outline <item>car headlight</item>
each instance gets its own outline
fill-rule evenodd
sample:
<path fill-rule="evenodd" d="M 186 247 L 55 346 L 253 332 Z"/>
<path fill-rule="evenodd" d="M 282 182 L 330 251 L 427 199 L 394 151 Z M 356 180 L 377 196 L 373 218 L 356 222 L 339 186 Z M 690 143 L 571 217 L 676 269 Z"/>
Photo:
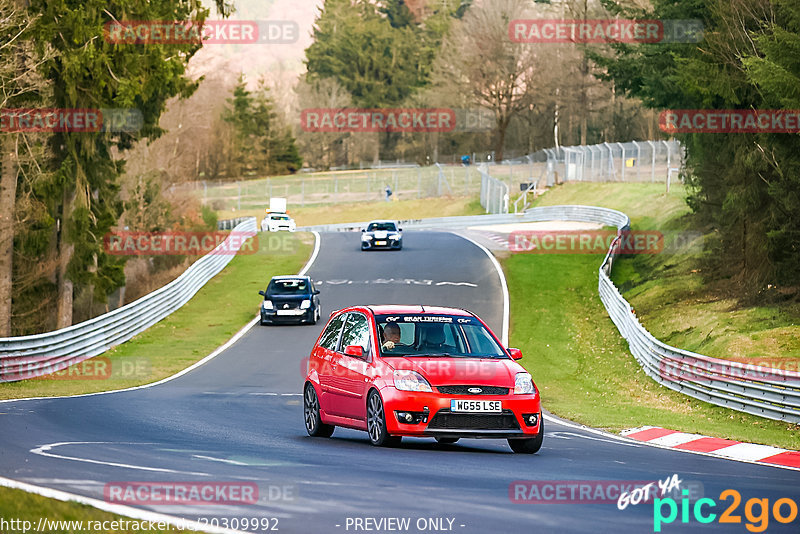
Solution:
<path fill-rule="evenodd" d="M 390 239 L 395 240 L 396 240 L 400 239 L 400 235 L 395 234 L 390 236 Z"/>
<path fill-rule="evenodd" d="M 306 299 L 302 301 L 300 307 L 302 309 L 306 309 L 310 308 L 311 304 L 311 301 L 308 299 Z"/>
<path fill-rule="evenodd" d="M 406 391 L 432 392 L 432 389 L 427 380 L 415 371 L 409 370 L 396 370 L 393 375 L 395 388 L 399 390 Z"/>
<path fill-rule="evenodd" d="M 267 310 L 269 309 L 273 309 L 273 303 L 269 300 L 264 300 L 262 305 L 263 309 Z"/>
<path fill-rule="evenodd" d="M 367 234 L 363 234 L 362 237 L 362 241 L 368 241 L 372 240 L 372 235 Z"/>
<path fill-rule="evenodd" d="M 521 373 L 517 373 L 515 377 L 515 383 L 514 394 L 534 394 L 536 391 L 530 374 L 526 372 Z"/>

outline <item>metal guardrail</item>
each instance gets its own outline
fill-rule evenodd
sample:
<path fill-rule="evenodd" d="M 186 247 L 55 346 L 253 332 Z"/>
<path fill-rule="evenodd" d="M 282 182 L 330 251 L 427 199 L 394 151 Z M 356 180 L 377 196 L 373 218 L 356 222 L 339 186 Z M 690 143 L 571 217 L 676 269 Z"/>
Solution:
<path fill-rule="evenodd" d="M 256 225 L 258 225 L 258 220 L 251 216 L 246 217 L 241 217 L 230 219 L 218 220 L 217 225 L 218 230 L 234 230 L 238 225 L 243 223 L 250 219 L 256 220 Z"/>
<path fill-rule="evenodd" d="M 640 323 L 633 310 L 610 279 L 613 264 L 618 255 L 621 233 L 630 229 L 630 219 L 620 211 L 588 206 L 553 206 L 533 208 L 526 212 L 526 216 L 540 220 L 568 220 L 599 223 L 608 226 L 617 226 L 618 234 L 599 269 L 598 289 L 601 300 L 615 325 L 628 343 L 631 351 L 647 375 L 664 386 L 702 401 L 767 418 L 800 424 L 800 373 L 709 357 L 670 346 L 653 337 Z"/>
<path fill-rule="evenodd" d="M 399 220 L 398 222 L 401 228 L 407 228 L 415 230 L 442 229 L 462 229 L 477 226 L 500 224 L 532 222 L 555 220 L 541 215 L 549 212 L 529 210 L 523 213 L 513 214 L 495 214 L 415 219 Z M 298 228 L 299 231 L 336 232 L 359 231 L 367 226 L 369 221 L 360 222 L 344 223 L 309 226 Z M 536 208 L 536 210 L 545 210 L 545 208 Z"/>
<path fill-rule="evenodd" d="M 629 218 L 619 211 L 594 220 L 606 224 L 615 223 L 618 229 L 618 236 L 612 244 L 599 270 L 598 290 L 602 301 L 612 320 L 628 343 L 631 351 L 647 375 L 664 386 L 702 401 L 767 418 L 800 424 L 800 373 L 746 364 L 739 362 L 709 357 L 670 346 L 653 337 L 640 323 L 631 306 L 623 297 L 610 278 L 614 262 L 618 254 L 621 232 L 629 229 Z M 581 210 L 576 211 L 573 206 L 559 217 L 569 220 L 592 220 L 592 212 Z"/>
<path fill-rule="evenodd" d="M 215 249 L 198 260 L 173 281 L 133 302 L 110 312 L 81 323 L 55 331 L 35 335 L 7 338 L 0 338 L 0 382 L 11 382 L 55 372 L 104 352 L 110 348 L 126 341 L 166 317 L 189 301 L 195 293 L 228 264 L 243 240 L 228 238 Z M 256 219 L 251 217 L 239 223 L 234 230 L 238 233 L 257 232 Z"/>

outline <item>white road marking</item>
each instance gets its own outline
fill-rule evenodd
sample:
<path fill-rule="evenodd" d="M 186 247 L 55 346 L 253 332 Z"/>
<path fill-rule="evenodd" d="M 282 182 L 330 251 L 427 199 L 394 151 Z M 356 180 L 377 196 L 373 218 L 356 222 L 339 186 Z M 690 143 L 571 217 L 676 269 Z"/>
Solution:
<path fill-rule="evenodd" d="M 573 439 L 573 437 L 577 438 L 593 440 L 607 442 L 627 446 L 635 447 L 637 445 L 607 438 L 590 436 L 571 432 L 558 431 L 552 432 L 545 430 L 547 438 Z"/>
<path fill-rule="evenodd" d="M 311 256 L 305 265 L 298 274 L 300 276 L 304 276 L 308 271 L 311 267 L 315 261 L 318 255 L 320 248 L 320 234 L 316 231 L 311 232 L 315 238 L 315 242 L 314 249 Z"/>
<path fill-rule="evenodd" d="M 495 268 L 500 279 L 501 287 L 503 295 L 503 315 L 501 341 L 505 347 L 508 347 L 509 337 L 510 300 L 507 283 L 501 266 L 495 257 L 486 247 L 466 236 L 453 232 L 453 234 L 472 243 L 483 251 L 492 263 Z"/>
<path fill-rule="evenodd" d="M 194 454 L 192 457 L 205 460 L 224 463 L 233 465 L 244 466 L 248 466 L 249 464 L 227 459 Z"/>
<path fill-rule="evenodd" d="M 143 445 L 143 443 L 123 442 L 58 442 L 40 446 L 29 451 L 34 454 L 47 457 L 81 462 L 136 470 L 200 476 L 211 476 L 207 473 L 191 472 L 174 470 L 165 468 L 159 468 L 112 462 L 91 459 L 57 454 L 50 452 L 54 448 L 66 445 L 86 445 L 107 444 L 122 445 L 120 444 L 133 445 Z"/>
<path fill-rule="evenodd" d="M 454 286 L 477 287 L 477 284 L 464 281 L 435 281 L 431 279 L 414 279 L 410 278 L 396 279 L 392 278 L 388 279 L 382 278 L 372 280 L 354 280 L 344 279 L 322 280 L 314 281 L 318 285 L 330 285 L 334 286 L 341 285 L 345 285 L 362 284 L 360 285 L 381 284 L 412 285 L 435 286 L 443 286 L 447 285 Z"/>
<path fill-rule="evenodd" d="M 48 484 L 71 485 L 94 486 L 101 486 L 106 483 L 95 480 L 73 479 L 43 478 L 27 477 L 23 480 L 28 483 L 37 484 Z"/>

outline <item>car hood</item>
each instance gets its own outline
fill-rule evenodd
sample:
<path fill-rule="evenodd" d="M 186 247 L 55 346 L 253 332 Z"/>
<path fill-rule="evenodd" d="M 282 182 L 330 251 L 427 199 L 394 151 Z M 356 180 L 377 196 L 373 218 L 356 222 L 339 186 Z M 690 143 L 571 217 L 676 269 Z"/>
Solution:
<path fill-rule="evenodd" d="M 449 385 L 488 385 L 513 388 L 515 381 L 515 375 L 526 370 L 514 360 L 506 359 L 429 357 L 383 357 L 384 361 L 395 370 L 412 370 L 421 374 L 432 386 Z"/>

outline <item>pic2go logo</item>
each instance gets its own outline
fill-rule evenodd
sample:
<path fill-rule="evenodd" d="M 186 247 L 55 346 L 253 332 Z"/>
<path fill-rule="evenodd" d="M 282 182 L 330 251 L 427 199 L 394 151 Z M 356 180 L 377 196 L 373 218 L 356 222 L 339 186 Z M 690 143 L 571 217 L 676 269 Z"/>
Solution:
<path fill-rule="evenodd" d="M 789 524 L 798 517 L 798 507 L 796 502 L 788 498 L 782 498 L 774 501 L 770 509 L 770 500 L 765 498 L 751 498 L 744 504 L 744 515 L 748 522 L 744 525 L 748 531 L 757 533 L 764 532 L 768 527 L 771 514 L 778 523 Z M 717 514 L 710 511 L 716 508 L 717 504 L 713 499 L 707 498 L 698 499 L 691 507 L 688 497 L 689 491 L 683 489 L 680 507 L 681 523 L 687 524 L 691 521 L 690 510 L 697 522 L 705 524 L 713 522 L 717 519 Z M 656 498 L 653 503 L 654 511 L 654 532 L 661 532 L 662 524 L 671 524 L 678 518 L 679 504 L 672 498 Z M 742 524 L 742 516 L 734 514 L 742 501 L 741 495 L 737 490 L 727 489 L 720 493 L 719 498 L 722 502 L 732 499 L 731 503 L 719 517 L 718 522 L 729 524 Z"/>

